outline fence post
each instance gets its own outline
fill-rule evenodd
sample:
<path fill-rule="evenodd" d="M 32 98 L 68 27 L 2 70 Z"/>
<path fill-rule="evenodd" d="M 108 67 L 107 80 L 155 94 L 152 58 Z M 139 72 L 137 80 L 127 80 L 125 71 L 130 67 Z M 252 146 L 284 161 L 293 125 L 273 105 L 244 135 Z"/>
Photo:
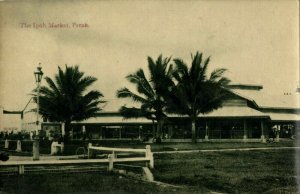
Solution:
<path fill-rule="evenodd" d="M 9 142 L 7 138 L 5 141 L 5 148 L 8 149 L 9 147 Z"/>
<path fill-rule="evenodd" d="M 22 151 L 21 146 L 21 141 L 19 139 L 17 142 L 17 146 L 16 150 L 17 152 L 21 152 Z"/>
<path fill-rule="evenodd" d="M 154 168 L 154 164 L 153 153 L 151 151 L 151 146 L 150 145 L 146 145 L 146 158 L 150 159 L 149 160 L 149 166 L 152 170 Z"/>
<path fill-rule="evenodd" d="M 33 160 L 39 160 L 39 140 L 34 140 L 33 145 Z"/>
<path fill-rule="evenodd" d="M 23 175 L 25 170 L 24 169 L 24 165 L 19 165 L 18 167 L 18 171 L 21 176 L 22 173 Z"/>
<path fill-rule="evenodd" d="M 113 154 L 109 154 L 108 157 L 109 164 L 108 169 L 108 171 L 112 171 L 113 170 L 113 166 L 114 156 Z"/>
<path fill-rule="evenodd" d="M 89 143 L 88 146 L 88 160 L 90 157 L 91 153 L 90 148 L 92 145 L 92 143 Z"/>
<path fill-rule="evenodd" d="M 152 151 L 149 155 L 150 163 L 149 161 L 149 166 L 152 170 L 154 167 L 154 163 L 153 154 Z"/>

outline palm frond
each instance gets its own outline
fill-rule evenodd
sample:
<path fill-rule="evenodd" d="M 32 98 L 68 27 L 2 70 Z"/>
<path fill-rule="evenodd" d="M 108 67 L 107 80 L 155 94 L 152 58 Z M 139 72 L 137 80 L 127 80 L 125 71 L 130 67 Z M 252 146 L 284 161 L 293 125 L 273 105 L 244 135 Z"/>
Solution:
<path fill-rule="evenodd" d="M 144 73 L 142 69 L 139 69 L 136 73 L 128 75 L 126 78 L 132 83 L 136 85 L 137 89 L 138 92 L 142 94 L 143 94 L 149 98 L 153 98 L 155 95 L 155 94 L 150 84 L 146 78 Z"/>
<path fill-rule="evenodd" d="M 40 114 L 45 118 L 51 121 L 63 121 L 63 122 L 75 120 L 79 121 L 88 118 L 93 115 L 98 111 L 100 111 L 99 105 L 105 101 L 99 100 L 104 96 L 101 92 L 92 90 L 88 92 L 84 95 L 83 94 L 91 84 L 93 84 L 97 79 L 91 76 L 84 76 L 84 73 L 80 71 L 78 66 L 70 66 L 65 65 L 65 69 L 63 71 L 61 67 L 58 67 L 58 72 L 55 76 L 53 80 L 48 77 L 45 78 L 47 85 L 40 88 Z M 34 94 L 34 100 L 36 103 L 36 94 Z"/>
<path fill-rule="evenodd" d="M 213 70 L 210 76 L 209 80 L 213 81 L 217 81 L 218 79 L 222 78 L 223 74 L 228 70 L 224 68 L 220 68 L 218 69 Z"/>
<path fill-rule="evenodd" d="M 144 103 L 148 101 L 144 98 L 132 92 L 127 88 L 123 88 L 117 91 L 117 97 L 120 98 L 132 98 L 134 101 L 142 103 Z"/>
<path fill-rule="evenodd" d="M 230 81 L 230 80 L 223 75 L 226 69 L 217 69 L 213 71 L 207 80 L 207 71 L 208 65 L 210 61 L 210 57 L 206 58 L 203 62 L 203 57 L 202 53 L 197 52 L 195 55 L 191 54 L 192 61 L 190 69 L 182 59 L 173 59 L 176 66 L 176 70 L 173 74 L 175 80 L 176 78 L 177 84 L 175 88 L 174 86 L 170 97 L 168 100 L 168 106 L 167 111 L 176 113 L 181 114 L 185 114 L 194 117 L 199 113 L 206 113 L 218 108 L 222 105 L 222 102 L 226 96 L 226 87 Z"/>
<path fill-rule="evenodd" d="M 148 66 L 150 77 L 147 79 L 142 69 L 140 69 L 136 72 L 127 76 L 128 81 L 136 86 L 138 94 L 135 93 L 126 88 L 123 88 L 117 91 L 117 97 L 122 98 L 130 98 L 136 102 L 138 102 L 142 105 L 140 109 L 125 109 L 124 107 L 119 111 L 138 111 L 139 115 L 142 115 L 147 118 L 153 120 L 160 120 L 166 116 L 163 112 L 165 108 L 166 104 L 166 95 L 171 88 L 175 85 L 172 80 L 172 77 L 174 72 L 173 68 L 169 64 L 171 57 L 165 59 L 162 55 L 158 55 L 160 56 L 155 60 L 150 57 L 147 57 Z"/>

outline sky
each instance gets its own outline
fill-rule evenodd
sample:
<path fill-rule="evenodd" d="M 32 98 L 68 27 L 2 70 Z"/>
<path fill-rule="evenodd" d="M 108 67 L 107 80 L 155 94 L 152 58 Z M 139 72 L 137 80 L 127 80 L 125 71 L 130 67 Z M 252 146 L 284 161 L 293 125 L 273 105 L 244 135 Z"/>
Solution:
<path fill-rule="evenodd" d="M 242 1 L 224 0 L 202 1 L 132 1 L 52 1 L 0 2 L 0 105 L 6 110 L 22 110 L 30 98 L 30 94 L 35 85 L 33 73 L 40 62 L 45 76 L 53 77 L 59 66 L 70 65 L 79 65 L 81 70 L 99 80 L 90 88 L 100 90 L 104 95 L 104 99 L 108 101 L 105 110 L 115 110 L 126 102 L 116 100 L 116 91 L 122 87 L 131 85 L 126 81 L 125 76 L 136 71 L 139 67 L 147 71 L 147 55 L 155 59 L 161 54 L 166 57 L 181 58 L 190 64 L 191 60 L 191 53 L 202 52 L 205 57 L 211 57 L 210 70 L 221 67 L 229 69 L 225 75 L 231 79 L 232 83 L 255 84 L 263 85 L 265 92 L 272 95 L 282 94 L 286 92 L 295 92 L 299 79 L 299 2 L 295 0 Z M 67 24 L 70 28 L 50 28 L 48 23 L 61 24 Z M 88 25 L 84 28 L 73 27 L 73 23 Z M 44 28 L 35 28 L 33 24 L 46 24 Z"/>

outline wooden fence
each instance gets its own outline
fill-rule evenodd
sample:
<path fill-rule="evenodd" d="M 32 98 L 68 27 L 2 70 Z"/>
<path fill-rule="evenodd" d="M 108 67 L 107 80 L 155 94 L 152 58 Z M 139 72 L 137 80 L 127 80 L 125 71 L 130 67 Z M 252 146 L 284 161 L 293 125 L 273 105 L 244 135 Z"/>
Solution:
<path fill-rule="evenodd" d="M 88 146 L 88 151 L 90 154 L 91 150 L 106 151 L 110 151 L 113 153 L 108 155 L 108 158 L 102 159 L 78 159 L 56 160 L 36 160 L 28 161 L 30 160 L 24 161 L 8 161 L 4 162 L 0 161 L 0 167 L 4 167 L 17 166 L 18 168 L 18 173 L 20 174 L 24 174 L 25 172 L 25 166 L 32 166 L 55 165 L 60 165 L 83 164 L 103 164 L 108 163 L 108 170 L 112 172 L 114 165 L 114 163 L 133 162 L 145 162 L 150 165 L 149 166 L 150 168 L 154 168 L 154 165 L 153 154 L 149 145 L 144 149 L 138 149 L 116 148 L 100 147 L 92 146 L 90 143 Z M 116 152 L 123 152 L 145 153 L 145 157 L 118 158 L 116 156 Z"/>
<path fill-rule="evenodd" d="M 151 146 L 149 145 L 146 146 L 146 149 L 142 149 L 122 148 L 118 148 L 102 147 L 92 146 L 91 142 L 89 145 L 88 143 L 88 158 L 90 158 L 92 150 L 101 151 L 111 152 L 112 153 L 108 155 L 109 165 L 109 170 L 112 170 L 113 168 L 113 163 L 116 162 L 125 162 L 144 161 L 149 162 L 149 168 L 154 168 L 154 163 L 153 154 L 151 151 Z M 117 153 L 141 153 L 145 155 L 144 157 L 123 158 L 118 158 L 117 156 Z"/>

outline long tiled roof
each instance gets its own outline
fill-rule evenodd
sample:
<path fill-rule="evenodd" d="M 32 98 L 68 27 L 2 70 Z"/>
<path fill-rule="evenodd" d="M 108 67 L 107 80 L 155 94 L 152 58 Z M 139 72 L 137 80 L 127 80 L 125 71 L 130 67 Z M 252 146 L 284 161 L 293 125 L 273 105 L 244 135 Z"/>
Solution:
<path fill-rule="evenodd" d="M 203 115 L 199 115 L 199 117 L 206 118 L 212 118 L 233 117 L 237 118 L 246 117 L 267 117 L 272 120 L 279 121 L 300 121 L 300 116 L 295 113 L 279 113 L 266 111 L 262 112 L 258 110 L 262 109 L 267 108 L 280 109 L 284 108 L 291 109 L 300 109 L 299 93 L 293 94 L 276 96 L 268 94 L 261 89 L 264 87 L 257 85 L 246 85 L 238 84 L 231 88 L 232 93 L 243 98 L 252 102 L 257 106 L 257 110 L 247 106 L 224 106 L 210 113 Z M 88 120 L 87 123 L 116 122 L 151 122 L 148 120 L 143 118 L 135 119 L 129 119 L 125 120 L 117 116 L 118 117 L 111 118 L 105 117 L 107 118 L 93 118 Z M 139 105 L 129 101 L 122 99 L 112 99 L 112 103 L 108 103 L 107 107 L 104 108 L 104 110 L 113 110 L 113 112 L 118 112 L 116 108 L 112 108 L 118 105 L 120 107 L 126 103 L 128 107 L 139 106 Z M 189 116 L 184 115 L 168 114 L 169 117 L 178 117 L 185 118 Z"/>
<path fill-rule="evenodd" d="M 261 112 L 249 107 L 245 106 L 224 106 L 207 114 L 199 114 L 198 117 L 206 118 L 223 117 L 269 117 L 269 115 L 270 114 Z M 187 115 L 169 114 L 167 115 L 170 117 L 178 117 L 185 118 L 189 117 Z"/>
<path fill-rule="evenodd" d="M 91 124 L 95 123 L 99 124 L 103 123 L 151 123 L 152 121 L 145 118 L 141 118 L 125 119 L 120 115 L 118 116 L 104 117 L 98 116 L 100 117 L 93 117 L 81 122 L 72 122 L 75 123 L 87 123 Z"/>
<path fill-rule="evenodd" d="M 267 113 L 263 113 L 261 112 L 246 106 L 224 106 L 210 113 L 203 115 L 199 115 L 199 117 L 267 117 L 270 115 Z"/>
<path fill-rule="evenodd" d="M 260 108 L 268 107 L 277 108 L 286 108 L 299 109 L 300 107 L 300 95 L 296 93 L 295 94 L 283 95 L 270 95 L 262 90 L 253 90 L 235 89 L 231 89 L 231 91 L 237 95 L 245 98 L 255 102 Z"/>
<path fill-rule="evenodd" d="M 300 116 L 299 114 L 283 113 L 266 113 L 270 115 L 271 120 L 276 121 L 300 121 Z"/>

